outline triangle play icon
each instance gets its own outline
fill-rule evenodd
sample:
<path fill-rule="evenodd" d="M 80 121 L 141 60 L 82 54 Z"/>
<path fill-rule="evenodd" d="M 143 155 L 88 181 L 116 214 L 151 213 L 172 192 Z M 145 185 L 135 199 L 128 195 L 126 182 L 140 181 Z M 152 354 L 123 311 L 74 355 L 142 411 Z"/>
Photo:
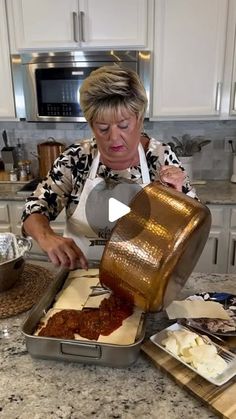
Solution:
<path fill-rule="evenodd" d="M 114 198 L 110 198 L 109 200 L 109 204 L 108 213 L 109 222 L 113 222 L 127 214 L 131 211 L 130 207 Z"/>

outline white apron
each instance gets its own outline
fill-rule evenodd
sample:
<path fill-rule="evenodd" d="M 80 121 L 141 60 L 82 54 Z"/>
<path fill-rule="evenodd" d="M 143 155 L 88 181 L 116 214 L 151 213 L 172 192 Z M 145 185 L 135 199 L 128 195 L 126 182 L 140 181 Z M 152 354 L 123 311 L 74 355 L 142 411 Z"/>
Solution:
<path fill-rule="evenodd" d="M 132 181 L 126 179 L 115 181 L 107 181 L 101 177 L 96 177 L 100 159 L 100 152 L 98 151 L 92 163 L 88 178 L 85 182 L 80 198 L 79 202 L 72 216 L 67 219 L 64 234 L 64 236 L 72 238 L 82 251 L 88 260 L 100 260 L 107 240 L 110 236 L 111 231 L 116 222 L 110 223 L 108 217 L 108 202 L 111 197 L 116 199 L 127 205 L 140 189 L 150 183 L 150 177 L 145 154 L 142 146 L 140 143 L 138 148 L 142 179 L 142 184 L 138 184 Z M 123 171 L 118 171 L 119 176 Z M 127 170 L 122 173 L 127 173 Z"/>

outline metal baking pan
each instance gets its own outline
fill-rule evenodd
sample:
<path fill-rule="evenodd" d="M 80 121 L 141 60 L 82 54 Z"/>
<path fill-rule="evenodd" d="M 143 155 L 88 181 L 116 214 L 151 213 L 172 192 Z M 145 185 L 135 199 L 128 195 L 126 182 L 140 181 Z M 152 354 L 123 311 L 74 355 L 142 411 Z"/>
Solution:
<path fill-rule="evenodd" d="M 145 317 L 141 321 L 136 340 L 132 345 L 122 345 L 103 343 L 99 343 L 95 341 L 66 340 L 58 338 L 53 338 L 33 335 L 40 320 L 50 308 L 54 301 L 56 295 L 62 287 L 68 274 L 68 270 L 61 270 L 58 274 L 55 280 L 51 285 L 38 303 L 33 308 L 23 325 L 22 330 L 25 337 L 27 350 L 32 357 L 84 363 L 89 364 L 93 364 L 121 368 L 128 367 L 137 360 L 142 342 L 145 334 Z"/>

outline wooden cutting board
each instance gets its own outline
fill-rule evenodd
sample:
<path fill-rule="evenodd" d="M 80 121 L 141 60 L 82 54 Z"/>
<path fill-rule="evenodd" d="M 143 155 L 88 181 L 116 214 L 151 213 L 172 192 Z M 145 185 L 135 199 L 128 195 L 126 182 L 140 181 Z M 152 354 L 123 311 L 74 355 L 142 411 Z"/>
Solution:
<path fill-rule="evenodd" d="M 218 414 L 220 418 L 236 419 L 236 380 L 232 379 L 227 383 L 221 386 L 216 386 L 205 380 L 190 369 L 186 367 L 148 340 L 149 341 L 144 342 L 141 348 L 144 353 L 151 359 L 158 368 L 172 377 L 176 383 L 188 391 L 193 395 L 198 397 L 203 402 L 211 409 Z"/>

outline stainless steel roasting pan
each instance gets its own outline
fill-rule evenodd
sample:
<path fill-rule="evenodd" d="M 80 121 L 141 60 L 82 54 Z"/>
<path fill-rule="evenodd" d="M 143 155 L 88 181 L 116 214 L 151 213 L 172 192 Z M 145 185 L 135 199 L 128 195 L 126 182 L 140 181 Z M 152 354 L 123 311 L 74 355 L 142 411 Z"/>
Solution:
<path fill-rule="evenodd" d="M 37 325 L 41 319 L 53 304 L 55 297 L 62 287 L 69 272 L 63 269 L 58 274 L 55 280 L 47 290 L 39 302 L 34 306 L 22 327 L 22 331 L 25 337 L 26 345 L 28 351 L 31 356 L 37 358 L 50 359 L 100 365 L 121 368 L 128 367 L 137 360 L 142 342 L 145 334 L 145 318 L 141 320 L 137 335 L 136 341 L 130 345 L 119 345 L 115 344 L 101 343 L 94 341 L 66 340 L 58 338 L 53 338 L 34 335 Z"/>

